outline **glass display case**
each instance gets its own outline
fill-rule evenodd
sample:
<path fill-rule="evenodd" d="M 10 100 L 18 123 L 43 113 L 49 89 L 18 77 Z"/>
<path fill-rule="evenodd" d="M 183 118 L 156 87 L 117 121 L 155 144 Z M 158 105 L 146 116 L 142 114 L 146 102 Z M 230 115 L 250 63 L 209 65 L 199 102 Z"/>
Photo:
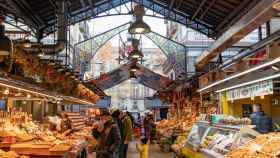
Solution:
<path fill-rule="evenodd" d="M 197 148 L 200 145 L 203 138 L 205 134 L 205 133 L 209 127 L 207 124 L 197 123 L 195 124 L 194 124 L 190 133 L 189 134 L 188 138 L 187 143 L 193 147 Z"/>
<path fill-rule="evenodd" d="M 188 137 L 186 147 L 193 149 L 195 151 L 197 151 L 203 155 L 203 157 L 208 158 L 223 158 L 225 154 L 229 152 L 229 151 L 238 147 L 255 138 L 258 133 L 251 129 L 246 126 L 233 126 L 217 124 L 211 124 L 208 122 L 197 122 L 193 127 Z"/>

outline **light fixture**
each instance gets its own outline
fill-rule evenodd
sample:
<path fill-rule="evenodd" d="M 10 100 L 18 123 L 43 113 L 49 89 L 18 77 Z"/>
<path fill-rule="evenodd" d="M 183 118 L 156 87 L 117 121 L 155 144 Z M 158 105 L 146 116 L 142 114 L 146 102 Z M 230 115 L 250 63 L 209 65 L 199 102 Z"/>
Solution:
<path fill-rule="evenodd" d="M 279 0 L 275 2 L 274 3 L 272 6 L 273 8 L 279 11 L 280 11 L 280 1 Z"/>
<path fill-rule="evenodd" d="M 132 59 L 138 60 L 142 60 L 140 59 L 144 57 L 143 56 L 142 52 L 137 49 L 134 49 L 129 55 L 129 59 L 130 59 L 134 60 Z"/>
<path fill-rule="evenodd" d="M 136 77 L 135 72 L 131 71 L 129 72 L 130 74 L 129 73 L 130 77 L 131 78 L 137 79 L 137 75 Z"/>
<path fill-rule="evenodd" d="M 228 77 L 229 78 L 226 78 L 222 80 L 217 81 L 205 87 L 198 90 L 198 92 L 201 92 L 215 86 L 230 80 L 244 75 L 252 72 L 266 67 L 277 63 L 280 62 L 280 57 L 277 58 L 273 60 L 260 65 L 254 67 L 246 70 L 246 71 L 241 72 Z"/>
<path fill-rule="evenodd" d="M 56 63 L 55 59 L 48 59 L 48 65 L 51 66 L 55 66 L 56 64 Z"/>
<path fill-rule="evenodd" d="M 9 89 L 7 89 L 9 88 L 5 89 L 3 93 L 4 95 L 8 95 L 9 93 Z"/>
<path fill-rule="evenodd" d="M 135 38 L 132 39 L 132 43 L 133 51 L 129 54 L 128 58 L 131 60 L 136 60 L 138 61 L 142 59 L 143 57 L 143 53 L 139 50 L 138 46 L 139 48 L 139 40 Z"/>
<path fill-rule="evenodd" d="M 28 40 L 24 40 L 22 44 L 23 47 L 26 48 L 31 48 L 32 46 L 31 42 Z"/>
<path fill-rule="evenodd" d="M 31 98 L 31 95 L 29 94 L 27 94 L 27 98 Z"/>
<path fill-rule="evenodd" d="M 10 55 L 10 54 L 12 51 L 12 43 L 10 39 L 6 36 L 5 35 L 5 27 L 3 23 L 4 23 L 5 17 L 2 15 L 0 15 L 0 54 L 1 56 L 5 56 Z"/>
<path fill-rule="evenodd" d="M 252 102 L 255 98 L 254 96 L 251 96 L 251 97 Z"/>
<path fill-rule="evenodd" d="M 23 93 L 19 92 L 14 95 L 17 97 L 18 97 L 22 95 L 22 94 Z"/>
<path fill-rule="evenodd" d="M 140 69 L 139 68 L 137 65 L 132 65 L 130 69 L 131 72 L 135 72 Z"/>
<path fill-rule="evenodd" d="M 45 54 L 42 50 L 42 52 L 38 54 L 38 57 L 42 58 L 43 56 L 44 58 Z"/>
<path fill-rule="evenodd" d="M 280 73 L 266 77 L 251 81 L 240 84 L 230 87 L 215 91 L 217 92 L 217 93 L 226 91 L 237 88 L 249 85 L 260 82 L 276 78 L 280 77 Z"/>
<path fill-rule="evenodd" d="M 24 99 L 24 101 L 22 101 L 22 104 L 26 104 L 27 103 Z"/>
<path fill-rule="evenodd" d="M 279 67 L 278 67 L 274 65 L 273 64 L 271 68 L 276 71 L 279 71 L 280 70 Z"/>
<path fill-rule="evenodd" d="M 266 97 L 263 95 L 261 95 L 260 98 L 263 99 Z"/>
<path fill-rule="evenodd" d="M 145 34 L 151 32 L 151 30 L 150 26 L 146 24 L 143 20 L 143 17 L 145 13 L 144 7 L 140 5 L 136 5 L 138 6 L 135 6 L 133 13 L 136 19 L 135 22 L 132 23 L 129 28 L 129 33 L 134 34 Z"/>
<path fill-rule="evenodd" d="M 75 75 L 72 74 L 70 77 L 71 79 L 75 79 Z"/>

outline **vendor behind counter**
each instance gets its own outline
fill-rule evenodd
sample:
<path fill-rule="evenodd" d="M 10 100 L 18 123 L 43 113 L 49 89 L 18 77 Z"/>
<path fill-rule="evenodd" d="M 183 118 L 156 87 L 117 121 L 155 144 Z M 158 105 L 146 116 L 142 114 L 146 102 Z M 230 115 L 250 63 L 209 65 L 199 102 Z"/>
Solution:
<path fill-rule="evenodd" d="M 256 125 L 255 130 L 258 131 L 258 132 L 263 134 L 268 133 L 272 131 L 272 119 L 263 112 L 261 108 L 261 104 L 258 103 L 253 105 L 253 112 L 250 116 L 250 117 L 252 121 L 252 125 Z"/>

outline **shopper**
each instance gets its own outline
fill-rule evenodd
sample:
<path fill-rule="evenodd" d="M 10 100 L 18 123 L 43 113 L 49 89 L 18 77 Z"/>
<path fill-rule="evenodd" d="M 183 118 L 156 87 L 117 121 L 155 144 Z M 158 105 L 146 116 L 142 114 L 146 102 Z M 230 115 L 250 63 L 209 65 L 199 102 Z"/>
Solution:
<path fill-rule="evenodd" d="M 123 118 L 122 116 L 123 120 L 122 118 L 124 133 L 123 132 L 124 141 L 123 154 L 123 158 L 127 158 L 127 152 L 129 144 L 132 140 L 133 127 L 132 126 L 132 120 L 131 120 L 129 115 L 126 114 L 128 113 L 123 113 Z"/>
<path fill-rule="evenodd" d="M 92 132 L 93 136 L 97 139 L 98 145 L 97 143 L 96 154 L 96 158 L 118 158 L 118 153 L 121 142 L 121 138 L 119 129 L 117 124 L 110 115 L 109 111 L 105 110 L 103 110 L 101 111 L 100 122 L 96 124 L 95 124 Z"/>
<path fill-rule="evenodd" d="M 272 129 L 272 119 L 265 114 L 262 110 L 261 108 L 261 104 L 258 103 L 253 105 L 253 112 L 250 116 L 250 117 L 252 121 L 252 125 L 256 125 L 255 130 L 262 134 L 270 132 Z"/>
<path fill-rule="evenodd" d="M 139 140 L 141 141 L 136 143 L 136 148 L 139 153 L 139 158 L 148 158 L 148 152 L 149 148 L 148 143 L 148 139 L 146 138 L 142 138 Z"/>
<path fill-rule="evenodd" d="M 152 114 L 148 114 L 144 119 L 143 124 L 145 133 L 145 137 L 149 140 L 151 139 L 152 130 L 154 125 L 154 123 Z"/>
<path fill-rule="evenodd" d="M 124 131 L 123 124 L 121 118 L 121 113 L 119 109 L 112 109 L 111 115 L 116 123 L 117 123 L 120 133 L 121 139 L 121 143 L 119 147 L 119 151 L 118 152 L 119 158 L 123 158 L 123 151 L 122 153 L 124 146 Z"/>
<path fill-rule="evenodd" d="M 136 127 L 135 126 L 135 119 L 130 112 L 127 111 L 126 114 L 130 119 L 132 123 L 132 128 Z"/>

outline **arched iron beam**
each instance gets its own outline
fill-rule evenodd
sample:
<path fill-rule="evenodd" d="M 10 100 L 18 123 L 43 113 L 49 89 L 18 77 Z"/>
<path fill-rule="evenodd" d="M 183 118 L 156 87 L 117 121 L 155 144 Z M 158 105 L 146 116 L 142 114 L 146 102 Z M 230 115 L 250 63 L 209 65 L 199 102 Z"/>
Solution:
<path fill-rule="evenodd" d="M 78 49 L 88 52 L 92 54 L 90 59 L 88 60 L 91 60 L 100 48 L 106 43 L 110 40 L 117 35 L 121 33 L 129 28 L 130 22 L 129 22 L 99 34 L 95 36 L 75 44 L 74 46 L 76 51 Z M 187 51 L 187 46 L 184 45 L 173 40 L 167 38 L 155 32 L 151 32 L 151 33 L 144 35 L 148 38 L 168 57 L 171 54 L 180 52 L 185 53 L 186 49 Z M 96 41 L 97 38 L 101 38 L 101 41 L 93 46 L 93 41 Z M 92 50 L 92 47 L 94 47 L 94 50 Z"/>
<path fill-rule="evenodd" d="M 145 35 L 148 39 L 149 39 L 165 54 L 168 59 L 173 58 L 175 59 L 173 60 L 168 60 L 168 64 L 169 63 L 175 66 L 175 71 L 179 74 L 185 73 L 186 71 L 186 54 L 188 49 L 187 46 L 167 38 L 159 34 L 154 32 L 151 32 Z M 117 35 L 128 29 L 130 25 L 130 22 L 129 22 L 109 30 L 103 33 L 97 35 L 88 39 L 75 44 L 75 51 L 79 51 L 79 55 L 75 52 L 79 58 L 81 62 L 85 63 L 91 63 L 88 61 L 91 61 L 100 48 L 111 39 Z M 85 53 L 86 54 L 81 54 L 81 53 Z"/>
<path fill-rule="evenodd" d="M 91 53 L 90 58 L 87 60 L 91 60 L 95 55 L 101 47 L 114 37 L 120 33 L 128 29 L 130 25 L 130 23 L 126 23 L 117 27 L 104 32 L 99 34 L 95 36 L 80 42 L 74 45 L 75 51 L 78 50 L 76 49 L 82 50 L 82 47 L 87 48 L 90 46 L 90 48 L 83 51 L 89 52 Z M 98 42 L 100 43 L 94 43 L 94 45 L 93 46 L 93 41 L 96 39 L 100 39 L 101 37 L 101 41 Z M 86 46 L 87 43 L 89 43 L 91 44 Z M 94 51 L 91 50 L 94 49 Z M 96 48 L 93 48 L 94 47 Z"/>

